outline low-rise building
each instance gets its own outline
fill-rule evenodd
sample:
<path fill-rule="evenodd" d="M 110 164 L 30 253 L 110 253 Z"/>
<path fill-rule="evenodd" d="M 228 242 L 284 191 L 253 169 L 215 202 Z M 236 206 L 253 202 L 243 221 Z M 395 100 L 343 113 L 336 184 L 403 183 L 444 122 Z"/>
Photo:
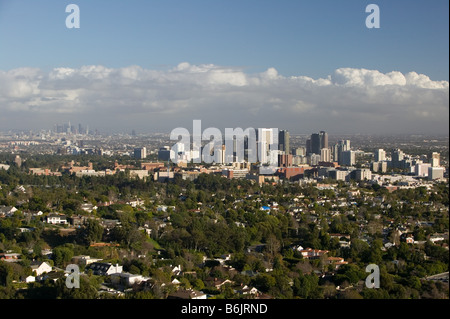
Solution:
<path fill-rule="evenodd" d="M 99 275 L 103 276 L 110 275 L 117 273 L 121 273 L 123 270 L 123 266 L 119 266 L 118 264 L 114 265 L 111 264 L 111 263 L 107 263 L 95 262 L 86 266 L 85 271 L 87 272 L 91 269 L 94 275 Z"/>
<path fill-rule="evenodd" d="M 52 271 L 52 266 L 46 262 L 38 261 L 34 261 L 33 263 L 32 261 L 30 265 L 32 272 L 35 272 L 36 276 L 40 276 L 44 274 L 44 273 L 48 273 Z"/>
<path fill-rule="evenodd" d="M 47 223 L 56 225 L 59 224 L 67 224 L 67 217 L 64 215 L 57 214 L 51 213 L 53 214 L 49 214 L 46 218 Z"/>

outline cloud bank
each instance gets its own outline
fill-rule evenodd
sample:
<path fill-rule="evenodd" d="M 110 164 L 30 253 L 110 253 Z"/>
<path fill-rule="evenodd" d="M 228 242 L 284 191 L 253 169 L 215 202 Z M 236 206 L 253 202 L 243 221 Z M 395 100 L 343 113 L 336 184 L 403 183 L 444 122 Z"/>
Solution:
<path fill-rule="evenodd" d="M 135 66 L 112 68 L 96 65 L 77 68 L 56 68 L 48 72 L 33 68 L 23 68 L 0 72 L 0 129 L 27 128 L 37 128 L 50 129 L 55 124 L 69 121 L 83 123 L 103 131 L 127 131 L 131 130 L 168 132 L 179 126 L 190 128 L 194 119 L 201 119 L 203 125 L 221 128 L 230 127 L 276 127 L 296 133 L 306 133 L 321 130 L 342 133 L 424 133 L 448 134 L 449 98 L 449 81 L 433 81 L 427 75 L 410 72 L 405 74 L 395 71 L 384 73 L 375 70 L 340 68 L 327 77 L 316 79 L 303 75 L 287 77 L 280 75 L 273 67 L 261 73 L 248 74 L 242 68 L 224 67 L 210 64 L 194 65 L 185 62 L 167 70 L 153 70 Z"/>

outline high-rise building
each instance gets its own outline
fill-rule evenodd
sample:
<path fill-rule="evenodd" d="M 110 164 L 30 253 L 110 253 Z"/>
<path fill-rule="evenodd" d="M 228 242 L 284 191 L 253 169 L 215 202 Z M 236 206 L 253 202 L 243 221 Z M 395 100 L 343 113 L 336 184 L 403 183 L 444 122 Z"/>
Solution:
<path fill-rule="evenodd" d="M 141 147 L 143 148 L 135 148 L 134 151 L 134 157 L 137 159 L 145 159 L 147 156 L 146 151 L 146 147 Z"/>
<path fill-rule="evenodd" d="M 293 162 L 293 156 L 289 154 L 279 154 L 278 157 L 278 166 L 281 167 L 291 167 Z"/>
<path fill-rule="evenodd" d="M 432 152 L 431 157 L 431 166 L 434 167 L 439 167 L 440 165 L 440 154 L 437 152 Z"/>
<path fill-rule="evenodd" d="M 307 156 L 308 155 L 312 153 L 311 139 L 307 139 L 306 142 L 305 147 Z"/>
<path fill-rule="evenodd" d="M 307 154 L 312 153 L 320 155 L 321 153 L 321 149 L 326 148 L 328 148 L 328 134 L 324 131 L 320 131 L 320 133 L 313 133 L 310 138 L 311 139 L 307 140 Z"/>
<path fill-rule="evenodd" d="M 258 131 L 257 143 L 258 149 L 258 153 L 259 161 L 264 164 L 268 163 L 276 165 L 278 164 L 278 155 L 279 151 L 278 146 L 278 131 L 276 132 L 274 131 L 278 129 L 268 128 L 259 128 Z"/>
<path fill-rule="evenodd" d="M 402 162 L 404 158 L 404 152 L 399 149 L 393 149 L 391 153 L 391 159 L 392 167 L 397 168 L 401 168 L 403 167 L 403 163 Z"/>
<path fill-rule="evenodd" d="M 370 180 L 372 176 L 372 174 L 370 170 L 368 169 L 359 169 L 357 170 L 356 171 L 356 179 L 357 181 Z"/>
<path fill-rule="evenodd" d="M 306 148 L 304 147 L 299 147 L 297 148 L 293 148 L 292 151 L 292 155 L 297 156 L 305 156 L 306 154 Z"/>
<path fill-rule="evenodd" d="M 226 162 L 226 147 L 225 145 L 221 145 L 223 146 L 219 149 L 215 150 L 214 155 L 214 159 L 215 163 L 221 164 L 225 164 Z"/>
<path fill-rule="evenodd" d="M 320 131 L 319 136 L 320 134 L 321 142 L 321 149 L 324 148 L 328 148 L 328 134 L 324 131 Z"/>
<path fill-rule="evenodd" d="M 375 153 L 375 156 L 374 161 L 377 162 L 385 161 L 386 159 L 386 152 L 382 149 L 377 149 Z"/>
<path fill-rule="evenodd" d="M 356 156 L 354 151 L 350 150 L 346 150 L 346 151 L 341 152 L 341 156 L 342 160 L 340 162 L 341 165 L 347 166 L 351 166 L 355 165 L 356 161 Z"/>
<path fill-rule="evenodd" d="M 343 163 L 342 156 L 342 152 L 351 150 L 350 145 L 350 140 L 340 140 L 338 143 L 333 146 L 333 160 L 341 165 L 345 165 Z"/>
<path fill-rule="evenodd" d="M 421 177 L 427 177 L 428 175 L 428 170 L 431 166 L 431 164 L 429 163 L 420 163 L 416 164 L 414 169 L 415 173 L 416 176 Z"/>
<path fill-rule="evenodd" d="M 321 151 L 321 161 L 324 162 L 331 162 L 332 157 L 331 156 L 331 149 L 327 148 L 322 148 Z"/>
<path fill-rule="evenodd" d="M 321 156 L 317 154 L 313 153 L 308 156 L 309 161 L 308 162 L 311 166 L 318 165 L 321 160 Z"/>
<path fill-rule="evenodd" d="M 290 152 L 290 135 L 288 131 L 286 130 L 281 130 L 279 133 L 279 139 L 278 141 L 279 145 L 279 149 L 281 152 L 285 152 L 285 154 L 289 154 Z"/>
<path fill-rule="evenodd" d="M 444 176 L 444 167 L 429 167 L 428 170 L 428 178 L 429 180 L 442 179 Z"/>
<path fill-rule="evenodd" d="M 311 136 L 311 153 L 318 154 L 320 155 L 320 150 L 322 145 L 321 140 L 321 135 L 317 133 L 313 133 Z"/>
<path fill-rule="evenodd" d="M 385 161 L 381 161 L 383 162 L 372 162 L 371 164 L 371 168 L 373 172 L 380 172 L 385 173 L 387 170 L 387 162 Z"/>
<path fill-rule="evenodd" d="M 166 146 L 161 148 L 160 148 L 158 152 L 158 160 L 167 161 L 171 160 L 170 159 L 170 147 Z"/>

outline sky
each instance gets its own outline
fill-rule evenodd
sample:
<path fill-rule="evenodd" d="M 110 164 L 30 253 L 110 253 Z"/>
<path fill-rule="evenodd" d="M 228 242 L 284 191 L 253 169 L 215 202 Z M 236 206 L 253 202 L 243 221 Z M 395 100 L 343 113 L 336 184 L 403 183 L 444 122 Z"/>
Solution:
<path fill-rule="evenodd" d="M 131 0 L 127 1 L 85 0 L 0 0 L 0 130 L 19 129 L 51 129 L 57 123 L 81 123 L 104 132 L 169 132 L 177 127 L 192 128 L 192 120 L 202 120 L 203 128 L 274 127 L 304 134 L 324 130 L 332 134 L 366 133 L 371 134 L 449 134 L 449 0 L 276 0 Z M 80 12 L 80 28 L 66 28 L 66 6 L 72 3 L 78 5 Z M 380 10 L 380 28 L 366 28 L 366 5 L 377 4 Z"/>

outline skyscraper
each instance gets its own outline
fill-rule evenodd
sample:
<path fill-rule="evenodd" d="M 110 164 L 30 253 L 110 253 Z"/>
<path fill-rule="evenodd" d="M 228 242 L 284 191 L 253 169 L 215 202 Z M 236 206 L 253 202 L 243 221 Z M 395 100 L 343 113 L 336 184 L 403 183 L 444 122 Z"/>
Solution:
<path fill-rule="evenodd" d="M 310 142 L 311 153 L 312 153 L 320 155 L 321 151 L 321 149 L 326 148 L 328 148 L 328 134 L 324 131 L 320 131 L 320 133 L 314 133 L 311 135 Z"/>
<path fill-rule="evenodd" d="M 279 150 L 283 152 L 285 152 L 285 154 L 289 154 L 290 152 L 290 135 L 288 131 L 286 130 L 281 130 L 279 133 Z"/>
<path fill-rule="evenodd" d="M 332 147 L 333 159 L 334 162 L 338 162 L 341 165 L 343 165 L 342 158 L 342 152 L 351 150 L 350 149 L 350 140 L 341 140 Z"/>
<path fill-rule="evenodd" d="M 328 147 L 328 134 L 324 131 L 320 131 L 319 136 L 320 134 L 321 144 L 321 149 L 323 148 L 327 149 Z"/>
<path fill-rule="evenodd" d="M 341 152 L 341 155 L 340 164 L 346 166 L 351 166 L 355 165 L 356 161 L 356 156 L 355 152 L 350 150 L 346 150 L 346 151 Z"/>
<path fill-rule="evenodd" d="M 403 167 L 403 163 L 402 162 L 404 158 L 404 152 L 399 149 L 393 149 L 391 153 L 391 157 L 392 161 L 391 160 L 392 167 L 397 168 L 401 168 Z"/>
<path fill-rule="evenodd" d="M 312 153 L 311 140 L 312 139 L 308 139 L 307 138 L 305 147 L 306 149 L 306 154 L 308 154 Z"/>
<path fill-rule="evenodd" d="M 321 151 L 321 161 L 324 162 L 331 162 L 331 150 L 328 148 L 322 148 Z"/>
<path fill-rule="evenodd" d="M 320 155 L 321 143 L 321 138 L 320 134 L 316 133 L 313 133 L 311 136 L 311 153 L 318 154 Z"/>
<path fill-rule="evenodd" d="M 432 152 L 431 157 L 431 161 L 432 167 L 439 167 L 440 165 L 440 153 L 436 152 Z"/>
<path fill-rule="evenodd" d="M 143 148 L 135 148 L 134 151 L 134 157 L 137 159 L 145 159 L 147 156 L 146 151 L 146 147 L 141 147 Z"/>
<path fill-rule="evenodd" d="M 386 152 L 382 149 L 378 149 L 375 153 L 375 159 L 374 157 L 375 162 L 379 162 L 387 160 L 386 159 Z"/>
<path fill-rule="evenodd" d="M 260 163 L 268 163 L 276 165 L 278 164 L 278 155 L 279 151 L 278 146 L 278 130 L 273 128 L 259 128 L 258 131 L 257 143 L 258 147 L 258 155 Z"/>

